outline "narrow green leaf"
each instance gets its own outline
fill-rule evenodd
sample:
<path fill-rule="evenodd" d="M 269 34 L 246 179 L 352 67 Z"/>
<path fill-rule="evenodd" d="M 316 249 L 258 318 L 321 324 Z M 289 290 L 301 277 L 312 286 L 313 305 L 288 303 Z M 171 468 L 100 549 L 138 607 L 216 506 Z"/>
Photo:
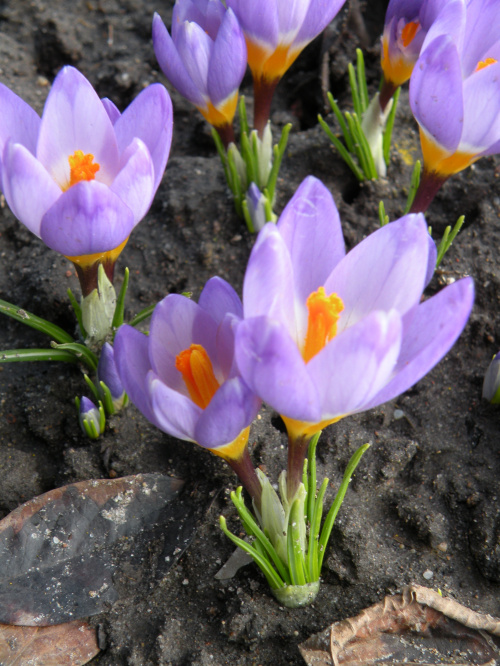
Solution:
<path fill-rule="evenodd" d="M 94 372 L 97 370 L 98 358 L 89 348 L 84 345 L 74 342 L 70 343 L 58 344 L 52 341 L 51 345 L 54 349 L 63 350 L 67 350 L 73 353 L 77 359 L 83 362 Z"/>
<path fill-rule="evenodd" d="M 356 113 L 351 117 L 353 118 L 355 130 L 355 138 L 358 142 L 364 158 L 368 170 L 366 174 L 368 178 L 373 180 L 378 178 L 378 175 L 370 147 L 363 131 L 360 120 Z"/>
<path fill-rule="evenodd" d="M 324 502 L 324 498 L 328 485 L 329 479 L 325 478 L 322 483 L 314 507 L 314 511 L 310 523 L 309 540 L 307 558 L 307 566 L 309 574 L 309 581 L 313 582 L 319 579 L 320 573 L 319 560 L 318 556 L 319 552 L 319 538 Z"/>
<path fill-rule="evenodd" d="M 357 179 L 362 182 L 366 179 L 363 173 L 355 163 L 345 146 L 343 146 L 339 139 L 333 134 L 328 126 L 321 116 L 318 116 L 318 120 L 323 129 L 348 166 L 353 172 Z"/>
<path fill-rule="evenodd" d="M 369 106 L 369 98 L 366 77 L 364 58 L 362 50 L 358 48 L 356 49 L 357 69 L 357 80 L 361 105 L 363 114 Z"/>
<path fill-rule="evenodd" d="M 4 350 L 0 351 L 0 363 L 17 362 L 50 361 L 57 361 L 74 363 L 78 363 L 78 359 L 73 352 L 58 349 L 18 349 Z"/>
<path fill-rule="evenodd" d="M 68 288 L 67 293 L 69 299 L 76 316 L 81 338 L 84 340 L 87 338 L 87 333 L 83 324 L 83 319 L 82 310 L 80 305 L 77 301 L 70 288 Z"/>
<path fill-rule="evenodd" d="M 419 159 L 415 163 L 411 176 L 410 187 L 404 212 L 405 215 L 409 213 L 419 186 L 420 181 L 421 167 L 421 163 Z"/>
<path fill-rule="evenodd" d="M 276 183 L 284 154 L 285 153 L 289 135 L 292 125 L 293 124 L 289 123 L 284 126 L 278 144 L 274 146 L 273 153 L 273 162 L 266 186 L 271 206 L 274 204 Z"/>
<path fill-rule="evenodd" d="M 347 124 L 341 111 L 333 97 L 333 95 L 328 91 L 327 95 L 330 105 L 338 121 L 341 128 L 342 133 L 348 149 L 352 153 L 354 150 L 354 144 L 348 128 Z"/>
<path fill-rule="evenodd" d="M 249 125 L 247 117 L 246 108 L 245 97 L 242 95 L 240 98 L 238 105 L 238 111 L 240 123 L 240 132 L 249 135 L 250 131 Z"/>
<path fill-rule="evenodd" d="M 308 449 L 307 462 L 308 460 L 308 485 L 307 489 L 308 493 L 307 504 L 307 517 L 309 522 L 311 522 L 314 511 L 314 507 L 316 499 L 316 486 L 317 482 L 316 477 L 316 450 L 318 441 L 321 434 L 321 430 L 311 438 Z"/>
<path fill-rule="evenodd" d="M 219 522 L 220 526 L 225 535 L 238 547 L 239 547 L 251 556 L 264 573 L 268 581 L 271 588 L 275 589 L 283 587 L 285 584 L 274 569 L 270 566 L 268 561 L 263 557 L 261 555 L 258 550 L 229 531 L 225 518 L 220 515 Z"/>
<path fill-rule="evenodd" d="M 87 374 L 84 374 L 84 379 L 87 385 L 91 391 L 96 401 L 98 401 L 100 397 L 97 389 L 95 385 L 92 380 L 91 380 Z M 79 404 L 78 407 L 79 409 Z"/>
<path fill-rule="evenodd" d="M 250 512 L 246 507 L 242 495 L 242 488 L 238 487 L 236 491 L 231 493 L 231 499 L 237 510 L 240 518 L 248 535 L 255 538 L 261 545 L 269 561 L 269 557 L 284 581 L 290 585 L 290 576 L 270 540 L 267 535 L 263 532 Z"/>
<path fill-rule="evenodd" d="M 390 148 L 392 139 L 392 135 L 395 119 L 398 102 L 400 94 L 401 88 L 398 88 L 392 99 L 393 99 L 392 107 L 389 113 L 387 120 L 383 138 L 383 152 L 384 160 L 387 166 L 389 165 L 390 157 Z"/>
<path fill-rule="evenodd" d="M 318 546 L 319 550 L 318 557 L 318 563 L 319 571 L 321 571 L 323 561 L 327 546 L 335 520 L 346 493 L 351 478 L 362 456 L 369 447 L 368 443 L 358 448 L 351 458 L 344 474 L 342 482 L 337 493 L 334 501 L 326 517 L 321 533 Z"/>
<path fill-rule="evenodd" d="M 242 201 L 242 211 L 245 222 L 250 233 L 255 233 L 255 229 L 254 228 L 252 219 L 248 209 L 248 204 L 245 196 Z"/>
<path fill-rule="evenodd" d="M 58 326 L 48 321 L 22 309 L 6 301 L 0 299 L 0 312 L 22 323 L 46 334 L 54 340 L 58 342 L 74 342 L 74 338 Z"/>
<path fill-rule="evenodd" d="M 379 203 L 379 215 L 380 227 L 384 226 L 389 223 L 389 217 L 387 214 L 386 215 L 384 202 L 381 200 Z"/>
<path fill-rule="evenodd" d="M 290 577 L 293 585 L 305 585 L 307 581 L 305 569 L 305 562 L 304 553 L 302 549 L 301 542 L 300 521 L 303 520 L 303 513 L 300 509 L 300 500 L 296 499 L 292 504 L 289 516 L 289 520 L 287 534 L 287 548 L 288 562 L 290 573 Z"/>
<path fill-rule="evenodd" d="M 438 249 L 438 253 L 436 263 L 436 267 L 440 264 L 445 254 L 451 246 L 454 240 L 461 229 L 465 220 L 465 216 L 463 215 L 459 217 L 452 230 L 450 226 L 446 228 L 443 238 L 440 243 Z"/>
<path fill-rule="evenodd" d="M 123 324 L 124 318 L 125 301 L 129 280 L 129 269 L 126 267 L 124 271 L 124 276 L 122 285 L 118 296 L 114 314 L 112 322 L 112 327 L 115 331 Z"/>
<path fill-rule="evenodd" d="M 135 327 L 143 321 L 151 316 L 156 306 L 156 303 L 145 308 L 138 313 L 128 324 Z"/>
<path fill-rule="evenodd" d="M 362 116 L 363 112 L 356 80 L 356 75 L 354 67 L 350 62 L 348 68 L 349 83 L 350 85 L 352 98 L 353 102 L 354 112 L 360 117 Z"/>

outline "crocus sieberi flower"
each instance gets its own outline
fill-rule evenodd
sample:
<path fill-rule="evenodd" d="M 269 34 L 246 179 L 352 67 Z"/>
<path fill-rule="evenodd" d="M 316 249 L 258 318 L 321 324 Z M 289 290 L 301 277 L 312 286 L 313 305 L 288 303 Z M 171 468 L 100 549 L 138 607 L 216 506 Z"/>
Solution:
<path fill-rule="evenodd" d="M 159 84 L 151 85 L 139 94 L 122 115 L 110 101 L 101 101 L 88 80 L 73 67 L 64 67 L 56 77 L 47 99 L 42 117 L 5 86 L 0 83 L 0 183 L 7 202 L 15 216 L 52 249 L 68 257 L 75 265 L 85 298 L 97 287 L 98 266 L 102 264 L 111 283 L 115 263 L 133 229 L 148 211 L 165 169 L 172 137 L 172 105 L 166 89 Z"/>
<path fill-rule="evenodd" d="M 237 326 L 235 358 L 243 378 L 255 393 L 282 415 L 289 434 L 287 482 L 289 500 L 293 499 L 301 480 L 303 462 L 309 440 L 316 432 L 346 416 L 375 407 L 398 396 L 424 376 L 448 351 L 460 334 L 468 318 L 473 302 L 473 281 L 469 278 L 461 279 L 422 303 L 422 293 L 434 270 L 436 255 L 435 245 L 429 235 L 423 215 L 408 215 L 377 230 L 346 254 L 338 213 L 330 193 L 320 181 L 310 176 L 301 185 L 283 212 L 277 224 L 269 223 L 261 231 L 250 256 L 243 287 L 244 320 Z"/>
<path fill-rule="evenodd" d="M 109 413 L 113 413 L 120 410 L 126 404 L 127 396 L 117 370 L 114 358 L 114 349 L 110 343 L 105 342 L 100 353 L 97 370 L 98 389 L 101 394 L 104 403 L 107 407 Z"/>
<path fill-rule="evenodd" d="M 248 63 L 252 73 L 254 82 L 254 126 L 261 135 L 269 118 L 272 97 L 277 84 L 283 75 L 296 59 L 306 45 L 322 32 L 333 19 L 344 4 L 345 0 L 297 0 L 293 2 L 286 0 L 227 0 L 227 4 L 234 12 L 245 34 L 248 53 Z"/>
<path fill-rule="evenodd" d="M 241 301 L 231 286 L 221 278 L 212 278 L 205 286 L 200 296 L 198 304 L 185 296 L 170 294 L 155 307 L 148 336 L 127 325 L 120 327 L 115 337 L 115 362 L 124 387 L 131 400 L 149 421 L 165 432 L 180 439 L 194 442 L 226 460 L 236 472 L 256 503 L 260 503 L 261 487 L 249 457 L 247 445 L 250 425 L 259 410 L 260 402 L 240 377 L 234 361 L 234 326 L 242 317 Z"/>
<path fill-rule="evenodd" d="M 384 76 L 384 81 L 380 96 L 380 107 L 384 110 L 396 89 L 409 80 L 420 53 L 433 39 L 442 34 L 448 34 L 456 43 L 463 38 L 465 11 L 465 0 L 390 0 L 386 14 L 382 42 L 382 51 L 381 64 Z"/>
<path fill-rule="evenodd" d="M 159 15 L 155 14 L 153 22 L 153 45 L 158 62 L 166 77 L 179 93 L 196 106 L 203 116 L 218 132 L 226 147 L 234 140 L 232 125 L 237 105 L 239 87 L 246 70 L 246 48 L 243 33 L 233 12 L 226 9 L 220 0 L 177 0 L 173 9 L 171 37 Z"/>
<path fill-rule="evenodd" d="M 424 167 L 422 178 L 412 208 L 412 212 L 425 211 L 441 186 L 450 176 L 466 168 L 483 156 L 492 155 L 500 151 L 500 0 L 469 0 L 466 10 L 465 35 L 463 41 L 458 43 L 445 34 L 433 40 L 423 51 L 413 72 L 410 82 L 410 103 L 412 111 L 419 125 Z"/>

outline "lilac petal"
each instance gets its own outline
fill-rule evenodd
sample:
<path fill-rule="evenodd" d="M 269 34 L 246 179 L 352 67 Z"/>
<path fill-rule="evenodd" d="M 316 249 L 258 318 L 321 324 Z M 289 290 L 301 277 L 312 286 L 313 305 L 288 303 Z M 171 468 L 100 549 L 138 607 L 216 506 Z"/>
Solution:
<path fill-rule="evenodd" d="M 171 147 L 173 123 L 173 116 L 172 103 L 166 89 L 160 84 L 152 84 L 140 93 L 126 109 L 115 125 L 115 131 L 120 152 L 124 151 L 134 138 L 139 138 L 146 144 L 154 165 L 154 191 L 155 193 L 163 176 Z"/>
<path fill-rule="evenodd" d="M 92 154 L 96 163 L 101 165 L 95 179 L 110 186 L 119 169 L 119 155 L 112 123 L 100 99 L 86 78 L 72 67 L 64 67 L 57 76 L 47 99 L 41 121 L 37 150 L 37 157 L 63 189 L 69 184 L 69 168 L 68 157 L 73 155 L 77 150 Z"/>
<path fill-rule="evenodd" d="M 26 147 L 33 154 L 35 154 L 40 121 L 38 114 L 23 100 L 4 85 L 0 83 L 0 118 L 2 119 L 0 125 L 0 187 L 1 185 L 2 160 L 5 144 L 9 138 L 14 143 L 19 143 Z"/>
<path fill-rule="evenodd" d="M 248 2 L 248 0 L 227 0 L 227 6 L 233 10 L 245 34 L 253 41 L 257 41 L 261 47 L 265 44 L 272 52 L 278 44 L 280 36 L 279 24 L 276 3 L 265 0 L 256 0 L 252 2 Z"/>
<path fill-rule="evenodd" d="M 396 309 L 402 315 L 419 302 L 423 291 L 428 270 L 429 256 L 429 246 L 427 226 L 423 214 L 406 216 L 381 228 L 369 236 L 347 254 L 334 270 L 326 282 L 325 287 L 326 294 L 335 293 L 343 300 L 345 308 L 340 317 L 338 328 L 339 332 L 367 316 L 371 311 Z"/>
<path fill-rule="evenodd" d="M 148 390 L 147 375 L 151 368 L 148 350 L 148 336 L 127 325 L 122 325 L 117 331 L 114 341 L 114 358 L 117 370 L 124 388 L 130 399 L 133 403 L 150 422 L 158 426 L 152 407 L 151 398 Z"/>
<path fill-rule="evenodd" d="M 196 424 L 203 411 L 183 394 L 177 392 L 165 384 L 157 377 L 152 370 L 147 377 L 148 387 L 151 397 L 152 408 L 155 416 L 156 423 L 160 429 L 169 434 L 180 439 L 196 442 L 195 433 Z"/>
<path fill-rule="evenodd" d="M 175 45 L 159 15 L 155 13 L 153 21 L 153 45 L 156 57 L 161 68 L 166 77 L 170 82 L 178 91 L 182 95 L 189 101 L 196 106 L 201 107 L 205 107 L 205 100 L 203 95 L 198 89 L 192 80 L 179 54 Z"/>
<path fill-rule="evenodd" d="M 122 396 L 124 390 L 122 381 L 120 379 L 114 358 L 114 350 L 110 343 L 106 342 L 103 346 L 100 353 L 97 371 L 98 382 L 103 381 L 110 391 L 112 398 L 116 399 Z"/>
<path fill-rule="evenodd" d="M 204 98 L 204 102 L 202 106 L 206 107 L 206 99 L 208 95 L 207 82 L 209 65 L 213 42 L 200 26 L 193 23 L 185 22 L 180 28 L 176 43 L 177 49 L 180 57 L 191 79 Z"/>
<path fill-rule="evenodd" d="M 40 227 L 43 215 L 57 200 L 63 194 L 45 169 L 26 147 L 8 140 L 3 156 L 4 160 L 3 189 L 6 200 L 14 215 L 33 233 L 40 237 Z"/>
<path fill-rule="evenodd" d="M 245 73 L 247 64 L 247 51 L 244 36 L 233 12 L 229 9 L 224 18 L 211 52 L 207 81 L 208 94 L 212 103 L 216 107 L 223 102 L 237 91 Z"/>
<path fill-rule="evenodd" d="M 101 101 L 109 117 L 112 124 L 115 125 L 116 121 L 120 118 L 121 114 L 119 110 L 115 104 L 111 100 L 107 98 L 103 98 Z"/>
<path fill-rule="evenodd" d="M 304 46 L 322 32 L 338 13 L 344 4 L 346 0 L 329 0 L 325 2 L 325 0 L 311 0 L 306 16 L 294 41 L 298 45 Z"/>
<path fill-rule="evenodd" d="M 422 0 L 390 0 L 386 13 L 385 20 L 385 25 L 388 25 L 394 16 L 398 19 L 403 18 L 409 21 L 414 19 L 419 16 L 419 12 L 423 4 Z"/>
<path fill-rule="evenodd" d="M 500 140 L 500 61 L 474 73 L 464 82 L 464 128 L 462 136 L 461 150 L 474 154 L 486 151 L 494 144 Z"/>
<path fill-rule="evenodd" d="M 243 309 L 240 298 L 232 286 L 226 281 L 219 277 L 215 277 L 208 280 L 203 289 L 198 301 L 199 306 L 211 315 L 216 323 L 220 324 L 226 314 L 231 313 L 240 318 L 243 318 Z"/>
<path fill-rule="evenodd" d="M 311 9 L 311 5 L 315 0 L 304 2 L 304 0 L 289 0 L 286 2 L 276 2 L 280 40 L 280 44 L 290 44 L 295 41 L 297 34 Z M 325 8 L 323 5 L 323 13 L 325 13 Z"/>
<path fill-rule="evenodd" d="M 150 358 L 152 368 L 162 381 L 177 391 L 181 392 L 187 396 L 188 392 L 181 374 L 175 367 L 176 356 L 182 351 L 188 348 L 193 343 L 202 345 L 211 359 L 217 377 L 217 369 L 214 363 L 216 359 L 216 345 L 217 325 L 213 318 L 198 305 L 187 297 L 175 294 L 170 294 L 156 305 L 153 313 L 150 330 Z"/>
<path fill-rule="evenodd" d="M 434 40 L 420 56 L 413 71 L 410 83 L 410 103 L 412 111 L 418 123 L 435 142 L 451 153 L 455 152 L 461 138 L 464 118 L 461 65 L 459 55 L 455 45 L 447 36 L 441 36 Z"/>
<path fill-rule="evenodd" d="M 242 430 L 249 426 L 258 413 L 261 403 L 258 397 L 254 395 L 241 379 L 237 377 L 223 383 L 201 415 L 195 429 L 195 438 L 198 444 L 207 448 L 216 448 L 230 443 L 239 436 Z"/>
<path fill-rule="evenodd" d="M 122 155 L 122 167 L 110 188 L 128 207 L 132 211 L 135 225 L 146 215 L 154 196 L 155 188 L 154 180 L 155 176 L 153 162 L 147 146 L 139 139 L 134 139 Z"/>
<path fill-rule="evenodd" d="M 228 313 L 223 319 L 218 328 L 216 340 L 217 352 L 217 359 L 223 378 L 226 379 L 233 377 L 239 374 L 234 354 L 235 336 L 235 331 L 237 326 L 241 319 L 233 315 Z"/>
<path fill-rule="evenodd" d="M 250 256 L 245 275 L 243 289 L 243 305 L 245 318 L 266 315 L 279 321 L 286 327 L 292 337 L 296 339 L 295 306 L 293 288 L 293 269 L 289 253 L 281 234 L 274 223 L 267 223 L 259 234 Z"/>
<path fill-rule="evenodd" d="M 467 5 L 467 11 L 464 46 L 462 57 L 462 65 L 464 77 L 471 75 L 475 70 L 479 61 L 484 60 L 485 57 L 496 57 L 490 54 L 490 49 L 492 45 L 496 43 L 499 38 L 500 32 L 500 12 L 497 0 L 468 0 Z"/>
<path fill-rule="evenodd" d="M 235 354 L 238 367 L 245 382 L 261 399 L 283 415 L 293 419 L 311 422 L 320 422 L 321 414 L 319 395 L 297 346 L 284 327 L 275 321 L 264 316 L 245 320 L 238 325 L 236 332 Z"/>
<path fill-rule="evenodd" d="M 321 397 L 322 409 L 322 420 L 331 419 L 364 410 L 366 404 L 387 382 L 391 376 L 400 351 L 402 326 L 400 314 L 393 310 L 388 313 L 378 311 L 373 312 L 355 325 L 336 337 L 308 363 L 308 371 Z"/>
<path fill-rule="evenodd" d="M 79 256 L 106 252 L 116 248 L 128 238 L 134 226 L 132 211 L 106 186 L 96 181 L 83 181 L 76 184 L 63 193 L 50 209 L 43 216 L 40 231 L 41 238 L 50 248 L 67 256 Z"/>
<path fill-rule="evenodd" d="M 461 333 L 467 321 L 473 304 L 474 294 L 474 286 L 471 278 L 464 278 L 449 286 L 419 306 L 415 314 L 410 319 L 409 324 L 404 323 L 403 340 L 400 354 L 394 370 L 394 378 L 372 398 L 365 408 L 369 409 L 393 399 L 408 389 L 417 382 L 437 364 L 450 349 Z"/>
<path fill-rule="evenodd" d="M 180 25 L 185 21 L 195 22 L 202 27 L 214 41 L 226 12 L 224 5 L 218 0 L 204 0 L 204 2 L 190 0 L 175 2 L 172 17 L 172 38 L 176 43 L 177 33 Z"/>
<path fill-rule="evenodd" d="M 346 255 L 339 215 L 331 194 L 325 186 L 316 178 L 309 176 L 301 184 L 281 215 L 277 226 L 290 253 L 293 269 L 295 290 L 297 299 L 305 304 L 309 295 L 323 285 L 335 266 Z"/>
<path fill-rule="evenodd" d="M 466 10 L 464 0 L 457 0 L 449 1 L 443 5 L 442 0 L 431 0 L 423 5 L 420 15 L 421 24 L 427 32 L 421 48 L 423 52 L 434 39 L 442 35 L 448 35 L 456 46 L 460 52 L 464 41 L 465 29 L 465 18 Z"/>
<path fill-rule="evenodd" d="M 428 250 L 429 250 L 427 266 L 427 270 L 425 278 L 424 287 L 426 287 L 430 282 L 434 274 L 436 267 L 437 253 L 437 249 L 436 244 L 429 233 L 428 236 Z"/>

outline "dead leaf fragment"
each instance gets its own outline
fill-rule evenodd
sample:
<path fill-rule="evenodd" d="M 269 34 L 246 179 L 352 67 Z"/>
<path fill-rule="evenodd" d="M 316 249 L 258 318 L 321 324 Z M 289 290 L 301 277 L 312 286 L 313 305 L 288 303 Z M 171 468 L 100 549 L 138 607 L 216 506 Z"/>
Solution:
<path fill-rule="evenodd" d="M 431 589 L 412 584 L 399 595 L 385 597 L 383 601 L 363 611 L 356 617 L 335 623 L 322 632 L 311 637 L 298 647 L 308 666 L 370 666 L 374 664 L 429 666 L 436 664 L 447 666 L 458 664 L 484 666 L 496 666 L 500 660 L 500 620 L 471 610 L 452 599 L 444 598 Z"/>
<path fill-rule="evenodd" d="M 16 626 L 0 624 L 0 665 L 5 666 L 82 666 L 90 661 L 99 651 L 95 629 L 89 626 L 86 622 L 79 620 L 68 623 L 47 627 L 34 627 Z"/>

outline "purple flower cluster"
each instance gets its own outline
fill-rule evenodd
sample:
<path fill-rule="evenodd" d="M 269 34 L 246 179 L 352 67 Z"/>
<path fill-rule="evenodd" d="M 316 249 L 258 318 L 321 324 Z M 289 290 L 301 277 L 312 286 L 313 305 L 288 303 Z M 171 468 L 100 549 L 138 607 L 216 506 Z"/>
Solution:
<path fill-rule="evenodd" d="M 282 415 L 289 433 L 288 497 L 292 497 L 297 488 L 309 439 L 324 426 L 392 399 L 421 379 L 449 350 L 466 324 L 473 302 L 473 283 L 469 277 L 458 281 L 422 303 L 422 293 L 433 273 L 437 252 L 422 215 L 408 215 L 376 231 L 346 255 L 338 212 L 329 191 L 315 177 L 306 178 L 275 224 L 267 223 L 260 233 L 250 257 L 244 281 L 243 307 L 230 285 L 216 278 L 208 282 L 197 305 L 183 296 L 169 295 L 156 307 L 148 337 L 129 327 L 122 327 L 116 335 L 116 364 L 126 392 L 147 418 L 164 431 L 182 439 L 194 441 L 227 459 L 237 471 L 247 457 L 248 428 L 257 413 L 261 398 Z M 255 498 L 255 485 L 249 487 Z"/>

